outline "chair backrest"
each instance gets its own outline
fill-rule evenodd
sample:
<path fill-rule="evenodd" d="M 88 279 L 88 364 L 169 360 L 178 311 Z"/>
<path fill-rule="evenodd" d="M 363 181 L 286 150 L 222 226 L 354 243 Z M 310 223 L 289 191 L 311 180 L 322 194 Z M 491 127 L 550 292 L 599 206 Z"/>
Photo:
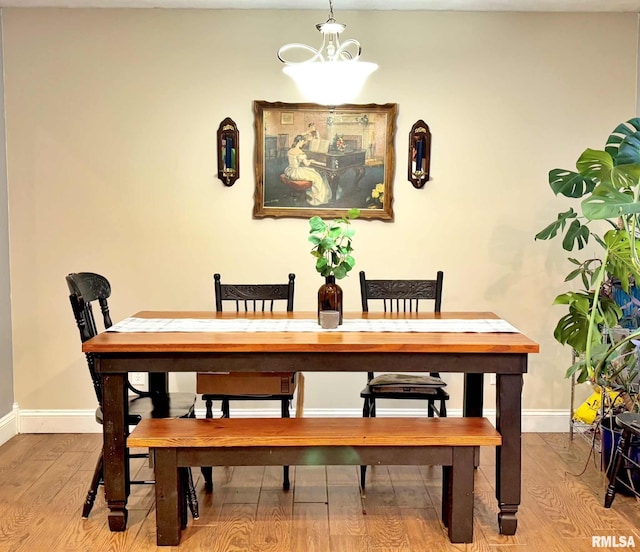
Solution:
<path fill-rule="evenodd" d="M 286 302 L 286 310 L 292 313 L 294 302 L 295 274 L 291 273 L 288 276 L 288 283 L 284 284 L 222 284 L 220 274 L 216 273 L 214 277 L 214 286 L 216 311 L 221 312 L 223 308 L 223 300 L 235 303 L 236 312 L 261 311 L 273 311 L 275 302 L 279 301 Z"/>
<path fill-rule="evenodd" d="M 70 294 L 69 297 L 82 343 L 99 333 L 92 309 L 92 303 L 97 301 L 101 312 L 104 329 L 109 328 L 112 324 L 108 304 L 108 299 L 111 294 L 111 288 L 107 279 L 95 273 L 84 272 L 80 273 L 72 273 L 66 276 L 66 280 Z M 95 371 L 95 360 L 92 354 L 85 353 L 95 392 L 100 406 L 102 401 L 101 382 Z"/>
<path fill-rule="evenodd" d="M 434 312 L 440 312 L 443 286 L 443 271 L 437 271 L 436 279 L 424 280 L 367 280 L 364 271 L 360 271 L 360 283 L 362 307 L 363 312 L 369 312 L 369 300 L 382 300 L 384 312 L 418 312 L 421 302 L 429 300 L 434 301 Z"/>
<path fill-rule="evenodd" d="M 364 271 L 359 271 L 362 306 L 363 312 L 369 312 L 369 300 L 382 300 L 384 312 L 418 312 L 421 302 L 430 300 L 434 302 L 434 312 L 441 312 L 441 305 L 443 282 L 443 271 L 437 271 L 436 279 L 428 280 L 367 280 Z M 374 376 L 374 372 L 368 372 L 367 378 L 370 382 Z M 429 372 L 433 376 L 439 377 L 438 372 Z"/>

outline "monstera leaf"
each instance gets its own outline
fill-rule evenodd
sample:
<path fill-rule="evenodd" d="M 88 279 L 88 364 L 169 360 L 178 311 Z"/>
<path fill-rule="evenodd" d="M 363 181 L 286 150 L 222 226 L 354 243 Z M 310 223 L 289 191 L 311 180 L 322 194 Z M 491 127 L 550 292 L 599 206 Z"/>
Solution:
<path fill-rule="evenodd" d="M 609 344 L 599 343 L 592 348 L 589 363 L 584 355 L 579 355 L 575 363 L 567 370 L 565 375 L 568 379 L 574 374 L 578 375 L 576 381 L 579 383 L 584 383 L 590 380 L 599 380 L 600 378 L 595 375 L 595 367 L 599 364 L 601 359 L 609 357 L 611 352 Z"/>
<path fill-rule="evenodd" d="M 611 172 L 614 166 L 613 159 L 606 151 L 586 149 L 577 161 L 576 165 L 579 172 L 583 177 L 600 182 L 610 182 L 611 176 Z"/>
<path fill-rule="evenodd" d="M 586 177 L 579 173 L 562 169 L 554 169 L 549 172 L 549 183 L 555 195 L 560 194 L 572 198 L 579 198 L 592 191 L 595 187 L 596 183 L 591 179 Z"/>
<path fill-rule="evenodd" d="M 556 236 L 559 230 L 564 230 L 565 227 L 568 220 L 577 218 L 577 214 L 573 208 L 570 208 L 569 210 L 563 213 L 558 214 L 557 220 L 550 224 L 538 233 L 535 237 L 536 240 L 539 239 L 543 240 L 552 238 Z"/>
<path fill-rule="evenodd" d="M 560 319 L 554 331 L 554 338 L 562 344 L 568 344 L 578 353 L 586 352 L 590 321 L 590 315 L 593 302 L 595 298 L 593 292 L 568 292 L 557 296 L 553 304 L 568 304 L 569 312 Z M 605 297 L 600 297 L 598 310 L 595 317 L 595 323 L 599 325 L 603 324 L 609 327 L 613 327 L 622 315 L 620 307 L 613 301 Z M 592 332 L 591 339 L 594 347 L 601 342 L 601 336 L 599 332 Z"/>
<path fill-rule="evenodd" d="M 624 215 L 640 213 L 640 202 L 636 201 L 631 191 L 621 192 L 611 184 L 601 184 L 593 191 L 592 195 L 583 200 L 581 204 L 582 210 L 585 217 L 590 220 L 615 219 L 620 216 Z"/>
<path fill-rule="evenodd" d="M 629 287 L 631 278 L 640 283 L 640 273 L 635 259 L 640 255 L 640 241 L 634 240 L 636 251 L 635 257 L 632 248 L 632 243 L 626 230 L 610 230 L 605 234 L 604 239 L 605 245 L 608 251 L 605 268 L 606 272 L 620 281 L 621 286 L 625 292 L 629 293 Z"/>
<path fill-rule="evenodd" d="M 640 118 L 634 118 L 617 126 L 609 137 L 604 150 L 613 158 L 616 165 L 635 163 L 640 163 L 640 145 L 638 133 L 640 130 Z"/>
<path fill-rule="evenodd" d="M 556 236 L 559 231 L 563 231 L 569 219 L 573 219 L 567 230 L 562 242 L 564 250 L 572 251 L 576 245 L 580 250 L 588 243 L 590 234 L 588 227 L 577 220 L 577 214 L 571 207 L 570 210 L 559 214 L 557 220 L 550 224 L 538 233 L 534 238 L 543 240 L 550 239 Z"/>

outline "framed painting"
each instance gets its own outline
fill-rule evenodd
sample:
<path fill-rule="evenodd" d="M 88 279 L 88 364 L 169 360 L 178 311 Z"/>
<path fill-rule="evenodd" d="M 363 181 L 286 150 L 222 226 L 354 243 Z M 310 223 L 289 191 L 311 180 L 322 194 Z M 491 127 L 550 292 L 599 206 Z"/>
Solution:
<path fill-rule="evenodd" d="M 341 217 L 354 207 L 360 209 L 360 218 L 393 221 L 394 136 L 398 104 L 352 104 L 330 107 L 310 103 L 296 104 L 277 102 L 254 101 L 256 180 L 253 215 L 257 218 L 270 217 Z"/>

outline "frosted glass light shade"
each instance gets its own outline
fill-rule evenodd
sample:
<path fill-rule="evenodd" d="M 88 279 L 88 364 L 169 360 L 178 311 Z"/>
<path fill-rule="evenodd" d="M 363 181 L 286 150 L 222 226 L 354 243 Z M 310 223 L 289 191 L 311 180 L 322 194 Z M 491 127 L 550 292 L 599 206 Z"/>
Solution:
<path fill-rule="evenodd" d="M 357 61 L 323 61 L 300 63 L 288 65 L 283 68 L 283 72 L 294 80 L 300 91 L 308 101 L 324 105 L 340 105 L 354 100 L 360 92 L 368 76 L 378 68 L 376 63 Z"/>

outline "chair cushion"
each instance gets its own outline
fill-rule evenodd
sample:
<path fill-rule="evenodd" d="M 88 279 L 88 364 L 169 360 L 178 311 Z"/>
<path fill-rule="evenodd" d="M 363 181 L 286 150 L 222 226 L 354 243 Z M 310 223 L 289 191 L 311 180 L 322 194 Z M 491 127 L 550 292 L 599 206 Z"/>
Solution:
<path fill-rule="evenodd" d="M 447 384 L 441 378 L 428 375 L 392 374 L 382 374 L 372 379 L 368 385 L 369 389 L 374 393 L 397 392 L 425 393 L 432 394 L 435 389 L 444 388 Z"/>

